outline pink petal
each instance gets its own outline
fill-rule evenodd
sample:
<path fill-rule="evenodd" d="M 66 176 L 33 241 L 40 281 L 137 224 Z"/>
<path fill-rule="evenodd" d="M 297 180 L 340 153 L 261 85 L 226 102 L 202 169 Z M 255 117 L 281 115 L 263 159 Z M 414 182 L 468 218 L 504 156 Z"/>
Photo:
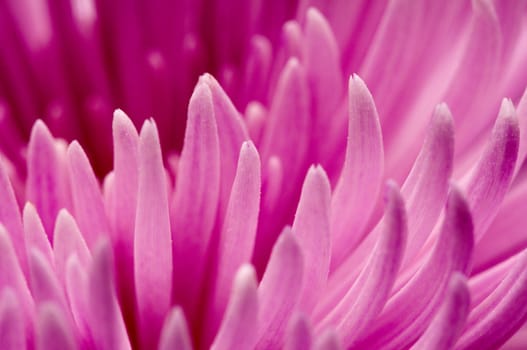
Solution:
<path fill-rule="evenodd" d="M 399 191 L 395 184 L 388 183 L 385 216 L 382 222 L 382 231 L 367 263 L 353 285 L 346 294 L 334 308 L 322 321 L 317 324 L 317 331 L 330 327 L 334 328 L 342 338 L 343 342 L 346 346 L 353 343 L 354 338 L 360 335 L 380 313 L 389 297 L 401 263 L 406 243 L 406 214 L 403 200 Z"/>
<path fill-rule="evenodd" d="M 320 296 L 323 292 L 326 286 L 328 276 L 331 250 L 331 241 L 329 229 L 329 212 L 331 192 L 329 181 L 324 170 L 320 167 L 311 167 L 306 175 L 292 229 L 293 233 L 297 236 L 305 257 L 306 269 L 310 273 L 305 275 L 305 281 L 299 304 L 302 309 L 307 312 L 311 311 Z"/>
<path fill-rule="evenodd" d="M 71 187 L 75 216 L 77 222 L 82 233 L 89 247 L 93 247 L 99 236 L 110 233 L 100 187 L 87 157 L 84 151 L 78 142 L 74 141 L 69 145 L 67 153 L 67 161 L 68 171 L 71 182 Z"/>
<path fill-rule="evenodd" d="M 259 349 L 280 348 L 285 331 L 285 328 L 288 323 L 293 310 L 298 302 L 298 297 L 302 290 L 304 274 L 304 260 L 300 245 L 295 235 L 294 235 L 287 226 L 280 235 L 274 247 L 268 262 L 267 267 L 258 288 L 258 297 L 260 304 L 261 315 L 260 322 L 261 326 L 260 337 L 256 347 Z"/>
<path fill-rule="evenodd" d="M 441 307 L 438 311 L 432 322 L 426 331 L 412 347 L 411 350 L 416 350 L 420 349 L 427 350 L 440 350 L 453 348 L 456 341 L 462 330 L 469 312 L 470 304 L 470 296 L 465 277 L 462 274 L 454 273 L 451 278 L 447 293 Z"/>
<path fill-rule="evenodd" d="M 387 346 L 398 348 L 408 346 L 414 342 L 428 326 L 440 305 L 449 282 L 452 272 L 457 271 L 466 272 L 469 267 L 473 244 L 473 229 L 471 216 L 466 202 L 458 190 L 454 186 L 450 192 L 446 207 L 446 213 L 440 235 L 433 250 L 426 261 L 412 279 L 389 300 L 378 319 L 374 322 L 373 327 L 367 330 L 367 335 L 357 342 L 356 347 L 369 349 Z"/>
<path fill-rule="evenodd" d="M 341 344 L 337 334 L 332 330 L 327 330 L 320 336 L 316 339 L 313 346 L 313 350 L 340 350 L 344 349 Z"/>
<path fill-rule="evenodd" d="M 251 141 L 246 141 L 241 147 L 236 176 L 234 180 L 224 223 L 219 240 L 218 250 L 218 257 L 215 274 L 216 283 L 212 303 L 208 308 L 210 320 L 210 331 L 215 334 L 228 300 L 233 279 L 236 272 L 242 264 L 250 262 L 253 250 L 259 213 L 261 184 L 260 163 L 258 152 Z"/>
<path fill-rule="evenodd" d="M 36 350 L 73 350 L 78 348 L 76 344 L 74 335 L 59 307 L 52 302 L 48 302 L 39 307 L 36 324 Z"/>
<path fill-rule="evenodd" d="M 30 283 L 30 288 L 33 299 L 37 305 L 50 301 L 55 303 L 59 308 L 60 306 L 62 312 L 66 312 L 67 308 L 64 291 L 51 265 L 44 255 L 38 249 L 32 249 L 29 251 Z"/>
<path fill-rule="evenodd" d="M 364 234 L 363 230 L 377 201 L 383 174 L 383 150 L 381 130 L 378 116 L 373 99 L 365 84 L 358 76 L 354 75 L 349 81 L 349 120 L 346 156 L 342 172 L 332 198 L 331 207 L 331 230 L 333 242 L 331 267 L 333 271 L 355 247 L 360 241 Z"/>
<path fill-rule="evenodd" d="M 217 335 L 211 347 L 212 350 L 231 349 L 252 349 L 257 341 L 257 336 L 259 313 L 259 306 L 257 290 L 257 283 L 254 268 L 250 265 L 243 265 L 238 271 L 235 277 L 231 295 L 224 317 Z"/>
<path fill-rule="evenodd" d="M 28 322 L 33 317 L 33 300 L 29 290 L 23 273 L 14 251 L 13 245 L 4 227 L 0 225 L 0 291 L 7 287 L 12 288 L 16 293 L 20 305 L 25 317 L 25 321 Z"/>
<path fill-rule="evenodd" d="M 407 201 L 408 215 L 408 244 L 403 265 L 412 261 L 428 237 L 436 222 L 446 200 L 450 177 L 452 173 L 454 152 L 454 129 L 452 117 L 448 108 L 445 104 L 439 104 L 435 109 L 425 142 L 401 190 L 403 196 Z"/>
<path fill-rule="evenodd" d="M 89 272 L 88 279 L 88 290 L 90 310 L 90 318 L 91 332 L 98 349 L 104 350 L 121 349 L 131 349 L 130 343 L 128 338 L 116 295 L 113 277 L 113 264 L 109 243 L 104 241 L 97 245 L 94 253 L 92 265 Z"/>
<path fill-rule="evenodd" d="M 466 188 L 467 198 L 473 213 L 474 221 L 474 230 L 476 241 L 481 238 L 494 218 L 503 199 L 509 188 L 516 162 L 519 142 L 519 129 L 515 111 L 511 101 L 507 99 L 504 99 L 490 139 L 484 152 L 476 167 L 468 179 Z"/>
<path fill-rule="evenodd" d="M 481 303 L 471 310 L 465 331 L 458 342 L 456 347 L 463 349 L 498 348 L 520 328 L 527 319 L 527 253 L 524 251 L 513 258 L 514 264 L 505 277 L 495 290 Z"/>
<path fill-rule="evenodd" d="M 76 327 L 79 331 L 80 340 L 85 342 L 93 347 L 92 337 L 88 318 L 91 311 L 91 307 L 88 300 L 87 273 L 85 267 L 87 265 L 81 265 L 76 254 L 72 254 L 67 261 L 65 269 L 65 282 L 64 284 L 69 305 Z"/>
<path fill-rule="evenodd" d="M 2 345 L 2 349 L 7 350 L 18 350 L 26 348 L 26 327 L 24 323 L 24 317 L 22 312 L 20 312 L 20 307 L 16 293 L 12 288 L 7 287 L 2 290 L 0 297 L 0 344 Z"/>
<path fill-rule="evenodd" d="M 142 128 L 139 143 L 139 186 L 137 200 L 137 212 L 135 226 L 134 249 L 134 265 L 135 281 L 139 316 L 143 339 L 141 340 L 145 346 L 153 348 L 156 344 L 164 317 L 170 306 L 172 281 L 172 257 L 170 223 L 166 179 L 156 125 L 151 121 L 146 121 Z"/>
<path fill-rule="evenodd" d="M 174 264 L 173 265 L 173 290 L 176 302 L 182 305 L 190 320 L 197 304 L 195 296 L 198 292 L 202 282 L 204 270 L 204 259 L 216 218 L 219 197 L 220 177 L 220 152 L 215 113 L 210 88 L 205 84 L 198 84 L 190 100 L 184 145 L 179 162 L 175 193 L 171 208 L 171 220 Z"/>
<path fill-rule="evenodd" d="M 27 164 L 28 170 L 28 176 L 26 184 L 26 193 L 27 199 L 33 203 L 41 216 L 46 232 L 51 240 L 53 229 L 58 211 L 62 208 L 69 207 L 70 202 L 68 184 L 65 171 L 65 163 L 64 154 L 61 153 L 57 144 L 47 127 L 41 120 L 37 120 L 32 129 L 30 139 L 28 146 Z"/>
<path fill-rule="evenodd" d="M 292 316 L 288 323 L 285 336 L 285 341 L 284 350 L 304 350 L 311 349 L 313 333 L 311 324 L 307 318 L 302 313 L 297 313 Z"/>
<path fill-rule="evenodd" d="M 22 221 L 19 209 L 11 183 L 7 174 L 3 166 L 0 166 L 0 204 L 0 223 L 4 226 L 6 231 L 9 235 L 21 268 L 24 274 L 27 275 L 27 262 Z"/>
<path fill-rule="evenodd" d="M 25 239 L 27 249 L 35 248 L 41 252 L 47 260 L 50 265 L 54 267 L 54 258 L 50 242 L 39 216 L 34 206 L 29 202 L 27 202 L 24 207 L 23 214 L 24 239 Z"/>
<path fill-rule="evenodd" d="M 64 209 L 59 211 L 55 225 L 54 238 L 55 243 L 53 247 L 57 274 L 60 280 L 64 282 L 65 278 L 67 262 L 70 256 L 76 254 L 79 261 L 82 266 L 88 266 L 91 259 L 91 254 L 74 218 Z"/>
<path fill-rule="evenodd" d="M 183 311 L 180 307 L 173 307 L 166 319 L 161 334 L 158 350 L 173 350 L 171 349 L 189 350 L 193 349 L 191 340 L 186 320 Z"/>

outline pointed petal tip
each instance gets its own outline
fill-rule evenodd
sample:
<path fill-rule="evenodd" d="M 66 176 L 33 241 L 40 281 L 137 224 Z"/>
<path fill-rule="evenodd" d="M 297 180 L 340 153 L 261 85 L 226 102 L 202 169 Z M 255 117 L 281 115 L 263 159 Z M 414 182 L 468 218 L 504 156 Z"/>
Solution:
<path fill-rule="evenodd" d="M 52 135 L 50 131 L 45 122 L 41 119 L 37 119 L 34 123 L 31 132 L 30 139 L 32 139 L 38 136 L 42 137 L 51 138 L 52 138 Z"/>
<path fill-rule="evenodd" d="M 516 114 L 516 110 L 513 103 L 510 98 L 503 98 L 498 115 L 498 120 L 506 120 L 511 124 L 518 124 L 517 116 Z"/>
<path fill-rule="evenodd" d="M 133 125 L 133 123 L 130 118 L 124 111 L 120 109 L 116 109 L 113 114 L 112 126 L 114 130 L 117 129 L 128 128 Z"/>

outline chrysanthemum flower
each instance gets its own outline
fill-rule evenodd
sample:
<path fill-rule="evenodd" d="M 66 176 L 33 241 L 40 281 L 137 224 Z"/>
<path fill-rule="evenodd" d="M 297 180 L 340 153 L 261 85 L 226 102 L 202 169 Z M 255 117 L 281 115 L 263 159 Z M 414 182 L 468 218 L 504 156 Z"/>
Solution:
<path fill-rule="evenodd" d="M 527 235 L 523 224 L 527 193 L 524 164 L 526 153 L 527 95 L 521 96 L 527 82 L 527 36 L 524 1 L 456 1 L 414 0 L 300 1 L 208 1 L 0 0 L 0 348 L 5 349 L 460 349 L 527 348 L 524 330 L 507 343 L 527 319 Z"/>

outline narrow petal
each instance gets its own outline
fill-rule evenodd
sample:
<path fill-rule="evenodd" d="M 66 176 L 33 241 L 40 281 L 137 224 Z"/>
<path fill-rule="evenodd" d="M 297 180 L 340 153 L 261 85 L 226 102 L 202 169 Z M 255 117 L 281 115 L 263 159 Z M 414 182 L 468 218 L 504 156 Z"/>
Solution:
<path fill-rule="evenodd" d="M 412 214 L 408 216 L 408 245 L 403 265 L 412 261 L 428 237 L 437 220 L 447 198 L 449 182 L 453 167 L 454 149 L 454 129 L 452 117 L 446 104 L 439 104 L 435 109 L 428 132 L 421 150 L 403 186 L 401 191 L 407 202 L 408 212 Z"/>
<path fill-rule="evenodd" d="M 450 279 L 452 272 L 459 271 L 466 273 L 469 267 L 473 245 L 473 227 L 468 205 L 458 190 L 454 186 L 450 192 L 446 207 L 446 212 L 441 231 L 435 246 L 428 259 L 410 281 L 389 300 L 378 319 L 374 323 L 373 327 L 367 330 L 367 336 L 361 338 L 357 343 L 357 347 L 377 348 L 388 345 L 396 348 L 409 346 L 422 334 L 431 321 L 442 301 Z"/>
<path fill-rule="evenodd" d="M 66 305 L 65 295 L 58 279 L 49 262 L 39 250 L 35 249 L 30 249 L 29 254 L 30 280 L 30 287 L 32 296 L 37 306 L 42 303 L 47 302 L 54 302 L 64 313 L 67 309 Z"/>
<path fill-rule="evenodd" d="M 87 265 L 81 265 L 81 264 L 76 254 L 72 254 L 67 261 L 65 269 L 65 289 L 70 309 L 81 339 L 88 342 L 88 343 L 92 341 L 92 337 L 89 322 L 90 306 L 88 296 L 87 273 L 86 271 Z"/>
<path fill-rule="evenodd" d="M 97 240 L 101 235 L 110 233 L 100 187 L 87 157 L 84 151 L 78 142 L 74 141 L 69 146 L 67 152 L 67 159 L 68 171 L 71 183 L 71 187 L 75 216 L 80 229 L 84 236 L 89 248 L 93 247 Z"/>
<path fill-rule="evenodd" d="M 320 335 L 315 341 L 313 346 L 313 350 L 340 350 L 344 349 L 341 344 L 336 332 L 332 330 L 327 330 Z"/>
<path fill-rule="evenodd" d="M 90 310 L 90 316 L 91 332 L 99 350 L 110 350 L 114 349 L 119 350 L 131 349 L 130 343 L 128 338 L 116 295 L 113 273 L 114 266 L 111 255 L 111 250 L 108 242 L 103 241 L 95 247 L 93 260 L 88 277 L 88 290 Z"/>
<path fill-rule="evenodd" d="M 524 251 L 513 257 L 514 264 L 503 280 L 491 294 L 471 311 L 465 331 L 458 342 L 455 348 L 464 349 L 498 348 L 522 326 L 527 319 L 527 252 Z"/>
<path fill-rule="evenodd" d="M 136 208 L 136 204 L 138 184 L 138 154 L 139 136 L 135 127 L 132 122 L 124 112 L 117 109 L 114 113 L 112 128 L 113 132 L 114 156 L 114 172 L 115 176 L 114 185 L 115 196 L 114 217 L 114 224 L 118 235 L 117 240 L 127 242 L 132 248 Z"/>
<path fill-rule="evenodd" d="M 363 230 L 377 201 L 383 174 L 383 150 L 382 137 L 378 114 L 372 97 L 365 84 L 358 76 L 354 75 L 349 81 L 349 122 L 346 155 L 343 169 L 333 195 L 331 205 L 331 230 L 333 243 L 331 267 L 333 271 L 355 247 L 360 241 L 363 236 Z"/>
<path fill-rule="evenodd" d="M 187 323 L 183 311 L 180 307 L 173 307 L 166 319 L 162 330 L 158 350 L 171 350 L 175 349 L 186 350 L 191 350 L 193 349 Z"/>
<path fill-rule="evenodd" d="M 25 249 L 23 225 L 19 209 L 11 183 L 7 174 L 3 166 L 0 166 L 0 204 L 0 222 L 9 236 L 13 246 L 21 268 L 25 276 L 27 276 L 27 261 Z"/>
<path fill-rule="evenodd" d="M 284 350 L 302 350 L 311 349 L 313 333 L 311 324 L 305 315 L 300 313 L 297 313 L 292 316 L 288 323 L 285 335 L 285 341 Z"/>
<path fill-rule="evenodd" d="M 27 202 L 24 207 L 23 214 L 23 223 L 26 246 L 27 249 L 36 248 L 41 252 L 52 266 L 54 266 L 54 258 L 50 242 L 40 218 L 40 217 L 35 208 L 30 202 Z"/>
<path fill-rule="evenodd" d="M 299 305 L 303 311 L 310 312 L 318 299 L 325 288 L 328 276 L 331 250 L 331 243 L 329 229 L 329 212 L 331 191 L 329 181 L 324 171 L 321 167 L 311 167 L 306 175 L 292 229 L 293 233 L 297 236 L 305 257 L 306 269 L 309 273 L 305 275 L 304 287 L 300 298 Z"/>
<path fill-rule="evenodd" d="M 169 309 L 171 298 L 172 276 L 172 257 L 170 223 L 166 179 L 156 125 L 151 121 L 146 121 L 141 131 L 139 143 L 139 185 L 137 201 L 137 212 L 135 226 L 134 249 L 134 271 L 139 315 L 144 345 L 151 348 L 155 347 L 165 314 Z"/>
<path fill-rule="evenodd" d="M 470 296 L 465 277 L 462 274 L 454 273 L 451 278 L 447 293 L 441 307 L 438 311 L 432 322 L 426 331 L 410 349 L 415 350 L 421 349 L 426 350 L 435 350 L 452 349 L 465 324 L 470 308 Z"/>
<path fill-rule="evenodd" d="M 259 213 L 261 184 L 260 161 L 258 153 L 252 142 L 248 141 L 242 145 L 238 162 L 238 167 L 231 193 L 222 231 L 219 239 L 217 269 L 215 273 L 216 283 L 212 304 L 209 308 L 210 316 L 210 331 L 215 334 L 228 300 L 235 273 L 242 264 L 250 262 L 253 250 Z"/>
<path fill-rule="evenodd" d="M 253 349 L 257 339 L 257 333 L 259 318 L 259 310 L 257 290 L 257 283 L 254 268 L 250 265 L 243 265 L 238 271 L 235 278 L 230 299 L 221 325 L 217 335 L 211 347 L 212 350 L 231 349 Z"/>
<path fill-rule="evenodd" d="M 75 339 L 70 326 L 58 306 L 51 302 L 43 304 L 39 309 L 36 324 L 36 350 L 73 350 L 78 348 L 76 345 Z"/>
<path fill-rule="evenodd" d="M 494 218 L 503 199 L 509 188 L 516 162 L 519 144 L 519 128 L 514 107 L 510 100 L 504 99 L 501 106 L 499 114 L 486 149 L 476 167 L 467 182 L 466 191 L 468 200 L 474 216 L 474 229 L 476 241 L 478 241 L 485 233 L 488 227 Z"/>
<path fill-rule="evenodd" d="M 64 156 L 59 150 L 55 140 L 45 124 L 41 120 L 37 120 L 32 129 L 28 147 L 27 163 L 28 171 L 28 175 L 26 185 L 26 192 L 27 200 L 33 202 L 41 217 L 44 227 L 51 240 L 53 229 L 58 212 L 61 208 L 68 207 L 69 194 L 68 183 L 66 179 L 64 164 Z"/>
<path fill-rule="evenodd" d="M 378 241 L 371 254 L 369 259 L 361 273 L 347 293 L 334 308 L 317 326 L 318 331 L 329 327 L 334 328 L 342 338 L 343 342 L 347 345 L 352 343 L 355 337 L 361 334 L 379 314 L 387 301 L 395 281 L 404 252 L 406 241 L 406 217 L 404 202 L 398 189 L 394 183 L 389 183 L 387 191 L 387 201 L 381 234 Z"/>
<path fill-rule="evenodd" d="M 3 289 L 0 298 L 0 344 L 2 345 L 2 349 L 7 350 L 16 350 L 25 349 L 26 345 L 26 327 L 24 323 L 24 318 L 23 314 L 20 310 L 20 306 L 17 297 L 16 292 L 11 288 L 8 287 Z"/>
<path fill-rule="evenodd" d="M 220 175 L 220 153 L 218 135 L 215 116 L 210 88 L 204 84 L 198 84 L 190 100 L 184 144 L 178 168 L 176 187 L 171 209 L 174 268 L 174 289 L 175 301 L 183 306 L 189 318 L 197 304 L 195 296 L 200 286 L 204 267 L 203 262 L 215 222 L 219 197 Z"/>
<path fill-rule="evenodd" d="M 58 277 L 63 282 L 65 277 L 67 261 L 71 255 L 76 254 L 79 261 L 82 266 L 88 266 L 91 259 L 91 254 L 85 241 L 83 236 L 80 231 L 74 218 L 63 208 L 58 214 L 55 226 L 54 237 L 55 243 L 53 247 L 55 261 L 55 265 Z"/>
<path fill-rule="evenodd" d="M 300 245 L 295 235 L 286 227 L 281 234 L 276 242 L 272 252 L 266 269 L 258 288 L 258 297 L 262 311 L 261 318 L 260 338 L 257 344 L 258 349 L 280 348 L 283 339 L 286 325 L 290 322 L 289 319 L 298 301 L 298 297 L 302 290 L 304 274 L 304 261 Z"/>

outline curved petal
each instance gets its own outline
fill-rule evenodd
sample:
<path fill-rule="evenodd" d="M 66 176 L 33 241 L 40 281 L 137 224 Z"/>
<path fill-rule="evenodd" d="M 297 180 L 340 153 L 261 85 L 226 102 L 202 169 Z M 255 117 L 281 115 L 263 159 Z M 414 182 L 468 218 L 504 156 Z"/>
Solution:
<path fill-rule="evenodd" d="M 175 349 L 186 350 L 191 350 L 193 349 L 190 335 L 183 311 L 180 307 L 173 307 L 167 316 L 161 333 L 158 350 L 171 350 Z"/>
<path fill-rule="evenodd" d="M 50 242 L 39 216 L 34 206 L 29 202 L 27 202 L 24 207 L 23 212 L 23 218 L 24 236 L 26 244 L 26 249 L 36 248 L 43 254 L 51 265 L 54 266 L 54 257 Z"/>
<path fill-rule="evenodd" d="M 77 349 L 76 340 L 70 325 L 68 323 L 59 307 L 52 302 L 46 302 L 39 307 L 36 323 L 36 350 L 49 350 L 54 349 L 69 350 L 73 350 Z"/>
<path fill-rule="evenodd" d="M 309 321 L 305 315 L 301 313 L 295 313 L 290 319 L 287 326 L 285 334 L 285 339 L 284 350 L 300 350 L 311 349 L 312 344 L 313 332 L 312 327 Z"/>
<path fill-rule="evenodd" d="M 24 323 L 24 316 L 20 310 L 20 306 L 15 291 L 11 288 L 8 287 L 3 289 L 0 298 L 0 344 L 2 344 L 2 349 L 9 350 L 16 350 L 25 349 L 26 345 L 26 327 Z"/>

